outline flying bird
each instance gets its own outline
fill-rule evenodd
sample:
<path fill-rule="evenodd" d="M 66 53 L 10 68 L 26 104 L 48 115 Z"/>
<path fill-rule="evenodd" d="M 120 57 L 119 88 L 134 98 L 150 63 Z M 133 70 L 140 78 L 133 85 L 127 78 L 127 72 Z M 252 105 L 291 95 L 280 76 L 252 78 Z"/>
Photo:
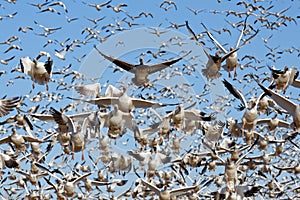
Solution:
<path fill-rule="evenodd" d="M 42 85 L 46 84 L 46 90 L 48 90 L 48 82 L 49 82 L 52 75 L 53 60 L 52 60 L 50 56 L 44 64 L 44 62 L 40 62 L 38 61 L 39 55 L 38 57 L 33 59 L 33 61 L 27 56 L 20 59 L 21 68 L 22 72 L 30 76 L 33 81 L 32 86 L 34 89 L 34 82 L 38 83 L 38 84 Z"/>
<path fill-rule="evenodd" d="M 148 82 L 149 82 L 149 79 L 147 78 L 149 75 L 162 70 L 170 66 L 171 65 L 176 63 L 181 60 L 188 55 L 191 51 L 186 54 L 185 55 L 175 59 L 169 60 L 154 64 L 150 65 L 143 64 L 143 60 L 144 59 L 140 58 L 140 63 L 137 65 L 132 64 L 118 59 L 107 55 L 98 50 L 96 46 L 93 47 L 99 52 L 100 56 L 101 55 L 106 59 L 112 62 L 123 69 L 129 72 L 134 74 L 136 76 L 131 80 L 138 86 L 139 86 Z"/>

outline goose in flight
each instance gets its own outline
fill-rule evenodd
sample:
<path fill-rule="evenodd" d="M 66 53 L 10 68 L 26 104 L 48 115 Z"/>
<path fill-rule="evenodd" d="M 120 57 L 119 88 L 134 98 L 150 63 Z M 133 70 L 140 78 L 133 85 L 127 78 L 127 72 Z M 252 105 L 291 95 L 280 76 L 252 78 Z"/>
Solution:
<path fill-rule="evenodd" d="M 228 89 L 231 94 L 242 102 L 242 106 L 238 109 L 243 110 L 245 109 L 245 112 L 242 118 L 242 135 L 244 135 L 244 129 L 250 129 L 253 131 L 256 126 L 257 123 L 258 111 L 257 107 L 260 100 L 265 94 L 263 93 L 257 98 L 255 102 L 253 102 L 251 107 L 248 106 L 248 103 L 245 98 L 244 95 L 231 84 L 226 80 L 224 78 L 223 82 L 224 86 Z"/>
<path fill-rule="evenodd" d="M 85 131 L 87 131 L 83 129 L 81 130 L 76 129 L 74 120 L 75 121 L 83 121 L 82 127 L 86 127 L 86 118 L 92 114 L 91 112 L 86 113 L 82 113 L 71 115 L 65 115 L 62 109 L 59 111 L 52 107 L 50 109 L 50 114 L 41 114 L 33 113 L 30 115 L 41 120 L 47 121 L 50 122 L 55 122 L 58 124 L 60 133 L 58 136 L 59 140 L 65 151 L 73 150 L 72 151 L 72 159 L 74 159 L 74 152 L 78 152 L 82 151 L 82 160 L 84 160 L 84 155 L 83 151 L 85 147 L 87 137 L 86 136 Z"/>
<path fill-rule="evenodd" d="M 191 53 L 191 51 L 190 51 L 186 54 L 178 58 L 169 60 L 154 64 L 150 65 L 144 64 L 142 58 L 140 58 L 140 63 L 136 65 L 123 61 L 113 57 L 107 55 L 103 53 L 94 45 L 94 47 L 98 52 L 101 55 L 106 59 L 112 62 L 123 69 L 134 74 L 135 76 L 132 80 L 135 85 L 139 86 L 148 82 L 149 82 L 148 76 L 156 72 L 160 71 L 181 60 L 185 57 Z"/>
<path fill-rule="evenodd" d="M 213 80 L 219 78 L 221 75 L 220 71 L 221 65 L 222 62 L 231 56 L 236 52 L 242 47 L 247 44 L 250 40 L 254 38 L 258 32 L 258 31 L 243 43 L 242 45 L 235 48 L 233 48 L 222 56 L 221 56 L 219 52 L 216 52 L 215 55 L 211 55 L 206 49 L 201 42 L 199 42 L 197 37 L 193 31 L 190 27 L 188 23 L 188 21 L 186 21 L 186 26 L 188 30 L 188 31 L 192 36 L 192 37 L 196 42 L 197 44 L 201 46 L 208 59 L 206 66 L 203 70 L 202 68 L 202 74 L 209 79 Z"/>
<path fill-rule="evenodd" d="M 93 83 L 95 84 L 91 84 L 76 86 L 75 89 L 76 91 L 81 94 L 85 96 L 95 96 L 96 98 L 103 97 L 103 95 L 101 95 L 101 85 L 98 83 Z M 104 97 L 118 97 L 122 95 L 123 93 L 121 90 L 112 85 L 108 85 L 108 86 L 105 92 Z"/>
<path fill-rule="evenodd" d="M 5 97 L 1 99 L 0 100 L 0 117 L 2 117 L 9 114 L 13 109 L 13 108 L 17 106 L 17 105 L 20 100 L 20 98 L 18 97 L 16 97 L 5 99 Z"/>
<path fill-rule="evenodd" d="M 291 85 L 295 87 L 300 88 L 300 80 L 295 79 L 298 77 L 299 73 L 299 71 L 294 67 L 289 68 L 288 66 L 284 66 L 286 67 L 282 70 L 274 69 L 269 67 L 270 71 L 271 69 L 273 80 L 274 78 L 274 86 L 276 89 L 276 91 L 283 91 L 283 93 L 285 93 L 289 85 Z"/>
<path fill-rule="evenodd" d="M 149 182 L 142 179 L 141 180 L 142 184 L 150 189 L 158 196 L 160 200 L 166 200 L 173 199 L 173 197 L 186 195 L 191 194 L 188 192 L 194 191 L 196 190 L 198 186 L 196 185 L 192 186 L 188 186 L 177 189 L 174 189 L 169 191 L 166 185 L 162 191 L 155 185 L 154 185 Z"/>
<path fill-rule="evenodd" d="M 112 96 L 110 97 L 102 97 L 88 100 L 82 99 L 73 98 L 69 97 L 69 99 L 80 101 L 82 101 L 98 105 L 99 106 L 104 107 L 104 105 L 118 105 L 119 110 L 123 112 L 127 113 L 131 112 L 134 108 L 142 108 L 159 107 L 175 105 L 178 105 L 176 104 L 165 104 L 147 100 L 130 97 L 127 95 L 126 90 L 126 86 L 123 85 L 123 91 L 121 96 L 117 97 Z"/>
<path fill-rule="evenodd" d="M 261 84 L 258 80 L 254 79 L 258 84 L 263 91 L 264 91 L 266 95 L 270 96 L 278 105 L 284 109 L 293 117 L 293 121 L 292 126 L 295 132 L 296 131 L 300 131 L 300 105 L 293 102 L 286 98 L 280 94 L 277 93 Z"/>
<path fill-rule="evenodd" d="M 113 110 L 107 113 L 100 113 L 99 115 L 102 128 L 103 126 L 107 126 L 108 128 L 108 136 L 113 139 L 116 139 L 122 136 L 125 132 L 125 128 L 129 128 L 129 129 L 133 130 L 133 125 L 132 125 L 134 118 L 132 114 L 133 113 L 126 112 L 122 112 L 117 104 L 115 104 Z"/>
<path fill-rule="evenodd" d="M 18 134 L 15 128 L 12 128 L 12 134 L 6 137 L 0 139 L 0 144 L 6 143 L 10 143 L 14 144 L 17 149 L 21 150 L 25 150 L 26 148 L 26 142 L 32 142 L 43 143 L 47 141 L 45 140 L 36 138 L 36 137 L 28 135 L 22 135 Z"/>
<path fill-rule="evenodd" d="M 33 81 L 32 86 L 34 89 L 34 82 L 38 83 L 38 84 L 42 85 L 46 84 L 46 90 L 48 90 L 48 82 L 49 82 L 52 75 L 53 60 L 52 60 L 50 56 L 48 56 L 48 60 L 44 63 L 42 62 L 38 62 L 38 60 L 41 56 L 42 55 L 38 55 L 38 57 L 34 58 L 33 61 L 27 56 L 23 58 L 20 59 L 20 63 L 22 72 L 30 76 Z"/>
<path fill-rule="evenodd" d="M 234 49 L 238 48 L 243 35 L 244 31 L 246 27 L 246 23 L 247 17 L 246 17 L 243 28 L 238 39 L 235 47 L 231 47 L 228 52 L 217 40 L 216 40 L 203 23 L 201 23 L 203 27 L 204 27 L 207 34 L 212 41 L 225 55 L 230 51 L 234 50 Z M 226 65 L 221 66 L 228 72 L 228 75 L 230 79 L 231 77 L 231 71 L 234 71 L 234 79 L 237 75 L 236 70 L 238 66 L 238 57 L 237 52 L 235 52 L 231 54 L 230 55 L 226 60 Z M 245 45 L 245 44 L 246 43 L 242 44 Z"/>

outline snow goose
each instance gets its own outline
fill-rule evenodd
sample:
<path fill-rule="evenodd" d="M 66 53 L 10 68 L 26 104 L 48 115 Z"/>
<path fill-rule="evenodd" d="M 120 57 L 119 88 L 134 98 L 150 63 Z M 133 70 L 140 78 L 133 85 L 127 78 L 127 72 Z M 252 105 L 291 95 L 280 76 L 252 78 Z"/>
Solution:
<path fill-rule="evenodd" d="M 286 98 L 280 94 L 271 90 L 272 89 L 267 88 L 263 85 L 257 80 L 255 79 L 258 84 L 264 92 L 274 100 L 278 105 L 284 109 L 293 117 L 293 121 L 292 126 L 295 132 L 296 131 L 300 131 L 300 105 L 293 102 Z"/>
<path fill-rule="evenodd" d="M 123 91 L 121 96 L 117 97 L 103 97 L 87 100 L 68 97 L 68 98 L 73 100 L 82 101 L 90 103 L 95 104 L 101 107 L 106 107 L 103 105 L 118 105 L 118 107 L 121 111 L 126 113 L 130 112 L 135 108 L 142 108 L 159 107 L 176 105 L 178 104 L 165 104 L 137 98 L 129 97 L 126 92 L 126 86 L 123 86 Z"/>
<path fill-rule="evenodd" d="M 132 113 L 122 111 L 116 103 L 113 110 L 107 113 L 100 113 L 99 116 L 101 124 L 101 128 L 105 127 L 104 126 L 108 127 L 108 136 L 113 139 L 116 139 L 122 136 L 125 132 L 125 128 L 130 128 L 128 129 L 133 130 L 133 122 L 134 118 L 132 114 Z"/>
<path fill-rule="evenodd" d="M 186 21 L 186 26 L 189 32 L 192 36 L 192 37 L 196 42 L 198 44 L 201 46 L 208 59 L 205 69 L 202 69 L 202 74 L 209 79 L 213 80 L 219 78 L 221 75 L 220 71 L 219 73 L 221 67 L 221 63 L 228 58 L 237 51 L 243 46 L 247 44 L 252 38 L 254 38 L 258 31 L 248 39 L 240 46 L 233 49 L 221 56 L 219 52 L 216 52 L 215 55 L 211 55 L 202 44 L 200 41 L 199 43 L 197 37 L 195 34 L 188 24 L 188 21 Z"/>
<path fill-rule="evenodd" d="M 255 102 L 253 102 L 251 107 L 249 107 L 247 102 L 243 94 L 239 91 L 231 84 L 226 80 L 224 78 L 223 83 L 224 85 L 234 97 L 238 98 L 242 103 L 242 106 L 238 109 L 242 110 L 245 109 L 244 116 L 243 114 L 242 121 L 242 135 L 244 135 L 244 129 L 250 129 L 253 131 L 256 126 L 257 122 L 258 112 L 257 107 L 260 100 L 265 94 L 263 93 L 257 98 Z"/>
<path fill-rule="evenodd" d="M 238 57 L 237 52 L 233 52 L 226 60 L 226 65 L 222 66 L 228 73 L 229 77 L 231 77 L 231 75 L 230 71 L 234 71 L 234 77 L 238 76 L 237 75 L 236 70 L 238 66 Z M 206 32 L 209 37 L 221 51 L 225 54 L 229 53 L 228 52 L 213 36 L 208 30 L 204 24 L 202 23 L 201 23 L 203 27 L 204 27 Z M 231 47 L 229 51 L 234 50 L 232 49 L 238 48 L 242 37 L 245 29 L 246 27 L 246 23 L 247 17 L 245 20 L 244 26 L 238 39 L 235 48 Z"/>
<path fill-rule="evenodd" d="M 20 100 L 20 98 L 18 97 L 16 97 L 5 99 L 5 97 L 2 99 L 0 99 L 0 117 L 2 117 L 9 114 L 9 112 L 13 110 L 13 108 L 17 106 L 17 105 Z"/>
<path fill-rule="evenodd" d="M 268 126 L 268 130 L 271 131 L 275 130 L 277 127 L 281 127 L 290 128 L 290 123 L 286 122 L 288 121 L 278 119 L 277 116 L 277 114 L 275 114 L 273 118 L 258 119 L 257 121 L 257 125 L 262 124 L 267 124 Z"/>
<path fill-rule="evenodd" d="M 86 133 L 87 121 L 87 117 L 91 115 L 92 114 L 91 112 L 85 113 L 81 113 L 73 115 L 68 115 L 64 114 L 62 109 L 59 111 L 51 107 L 50 110 L 50 115 L 38 114 L 31 114 L 32 116 L 41 120 L 47 121 L 50 122 L 55 122 L 58 124 L 60 133 L 58 136 L 60 142 L 66 152 L 70 151 L 71 150 L 72 155 L 72 159 L 74 159 L 74 152 L 78 152 L 82 151 L 82 160 L 84 160 L 84 155 L 83 151 L 85 147 L 87 137 Z M 82 125 L 82 129 L 80 130 L 81 127 L 78 125 L 77 129 L 75 126 L 74 120 L 81 121 L 83 121 Z"/>
<path fill-rule="evenodd" d="M 142 179 L 141 180 L 143 185 L 147 187 L 153 191 L 159 198 L 159 200 L 169 200 L 175 196 L 175 197 L 178 196 L 187 195 L 189 191 L 192 191 L 197 189 L 197 185 L 184 187 L 178 189 L 174 189 L 169 191 L 168 189 L 167 191 L 167 187 L 166 185 L 162 191 L 158 188 L 158 187 L 154 185 L 149 182 Z"/>
<path fill-rule="evenodd" d="M 299 73 L 299 71 L 294 67 L 289 68 L 288 66 L 285 66 L 283 70 L 274 69 L 269 67 L 270 71 L 271 69 L 273 79 L 275 80 L 275 84 L 276 92 L 279 91 L 283 91 L 283 93 L 285 93 L 289 85 L 293 85 L 295 87 L 300 87 L 300 81 L 295 79 L 298 77 Z"/>
<path fill-rule="evenodd" d="M 49 82 L 52 75 L 53 60 L 49 57 L 48 56 L 48 60 L 44 63 L 42 62 L 38 62 L 38 57 L 33 59 L 33 61 L 27 56 L 25 57 L 20 59 L 20 63 L 22 72 L 30 76 L 33 81 L 41 85 L 46 84 L 46 88 L 48 91 L 48 82 Z M 33 89 L 34 87 L 34 82 L 32 85 Z"/>
<path fill-rule="evenodd" d="M 25 150 L 26 149 L 26 145 L 25 142 L 36 142 L 41 143 L 46 142 L 45 140 L 37 138 L 33 136 L 26 135 L 22 135 L 18 134 L 15 128 L 12 128 L 12 134 L 6 137 L 0 139 L 0 144 L 7 143 L 13 143 L 17 149 L 21 150 Z"/>
<path fill-rule="evenodd" d="M 171 65 L 176 63 L 181 60 L 189 54 L 191 53 L 191 51 L 184 55 L 178 58 L 169 60 L 154 64 L 150 65 L 143 64 L 143 60 L 144 59 L 140 58 L 140 63 L 137 65 L 132 64 L 118 59 L 107 55 L 103 53 L 95 46 L 94 47 L 98 52 L 101 55 L 106 59 L 112 62 L 123 69 L 129 72 L 134 74 L 135 76 L 132 80 L 132 82 L 138 86 L 142 85 L 148 82 L 149 82 L 148 76 L 154 73 L 162 70 L 170 66 Z"/>

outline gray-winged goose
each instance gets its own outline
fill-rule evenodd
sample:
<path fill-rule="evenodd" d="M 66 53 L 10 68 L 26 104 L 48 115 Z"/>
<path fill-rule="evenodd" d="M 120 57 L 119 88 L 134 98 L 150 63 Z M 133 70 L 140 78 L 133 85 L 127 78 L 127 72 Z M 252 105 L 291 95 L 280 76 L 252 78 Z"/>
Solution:
<path fill-rule="evenodd" d="M 103 53 L 95 46 L 94 47 L 99 53 L 101 55 L 106 59 L 112 62 L 123 69 L 129 72 L 134 74 L 135 76 L 132 80 L 133 83 L 139 86 L 145 83 L 149 82 L 148 76 L 154 73 L 162 70 L 179 61 L 189 54 L 190 52 L 178 58 L 169 60 L 154 64 L 150 65 L 144 64 L 142 58 L 140 58 L 140 63 L 136 65 L 123 61 L 113 57 L 107 55 Z"/>

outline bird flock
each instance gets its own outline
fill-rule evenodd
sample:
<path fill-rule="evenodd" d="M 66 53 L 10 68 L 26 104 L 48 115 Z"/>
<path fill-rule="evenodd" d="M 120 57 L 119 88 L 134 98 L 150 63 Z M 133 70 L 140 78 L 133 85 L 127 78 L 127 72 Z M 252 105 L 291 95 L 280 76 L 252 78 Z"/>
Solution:
<path fill-rule="evenodd" d="M 242 199 L 300 199 L 300 147 L 299 143 L 300 119 L 300 89 L 299 64 L 300 50 L 297 38 L 300 6 L 299 1 L 288 1 L 284 2 L 260 0 L 193 2 L 179 1 L 128 2 L 119 0 L 97 1 L 67 1 L 43 0 L 37 1 L 5 0 L 0 3 L 0 25 L 2 29 L 0 36 L 0 80 L 2 96 L 0 100 L 0 199 Z"/>

